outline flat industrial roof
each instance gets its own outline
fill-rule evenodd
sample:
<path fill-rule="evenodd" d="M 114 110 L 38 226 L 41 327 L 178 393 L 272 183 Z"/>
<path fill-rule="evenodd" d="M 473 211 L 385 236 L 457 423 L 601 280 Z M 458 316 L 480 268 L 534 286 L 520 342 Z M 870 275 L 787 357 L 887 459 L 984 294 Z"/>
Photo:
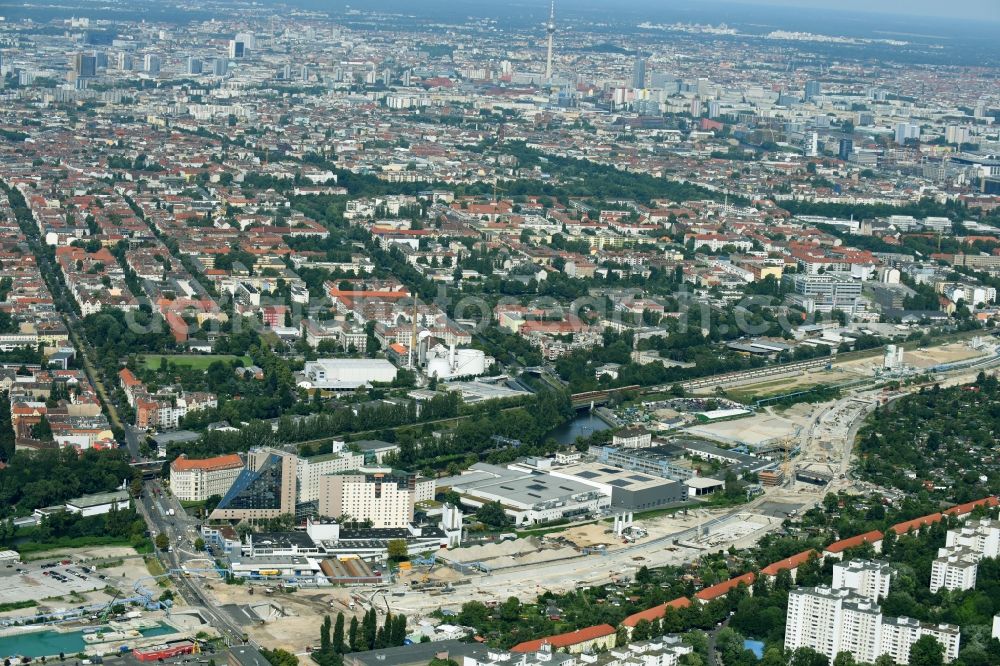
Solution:
<path fill-rule="evenodd" d="M 695 488 L 710 488 L 724 485 L 724 481 L 706 477 L 693 477 L 686 480 L 686 484 L 690 487 Z"/>
<path fill-rule="evenodd" d="M 527 472 L 487 464 L 477 463 L 470 468 L 481 474 L 468 475 L 475 480 L 461 481 L 462 477 L 453 478 L 452 488 L 471 493 L 482 492 L 519 504 L 545 502 L 564 498 L 568 496 L 596 491 L 594 487 L 580 482 L 553 476 L 547 473 Z"/>
<path fill-rule="evenodd" d="M 605 463 L 594 462 L 596 463 L 582 463 L 554 469 L 554 472 L 571 476 L 596 484 L 604 484 L 632 491 L 646 489 L 675 483 L 675 481 L 645 473 L 621 468 Z"/>

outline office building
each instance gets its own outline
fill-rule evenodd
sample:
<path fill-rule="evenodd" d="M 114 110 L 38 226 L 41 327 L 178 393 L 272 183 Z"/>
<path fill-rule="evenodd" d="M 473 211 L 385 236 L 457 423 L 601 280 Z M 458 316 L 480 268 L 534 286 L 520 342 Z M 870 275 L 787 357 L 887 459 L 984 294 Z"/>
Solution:
<path fill-rule="evenodd" d="M 804 98 L 806 102 L 813 102 L 821 93 L 821 82 L 814 80 L 810 80 L 805 83 L 805 91 Z"/>
<path fill-rule="evenodd" d="M 187 71 L 186 69 L 188 75 L 198 75 L 202 73 L 203 69 L 203 64 L 201 60 L 197 58 L 193 57 L 188 57 L 187 62 Z"/>
<path fill-rule="evenodd" d="M 133 69 L 134 65 L 132 54 L 125 52 L 117 53 L 116 64 L 117 69 L 121 71 L 130 71 Z"/>
<path fill-rule="evenodd" d="M 74 72 L 78 78 L 91 78 L 96 76 L 97 60 L 95 56 L 81 53 L 74 56 Z"/>
<path fill-rule="evenodd" d="M 216 58 L 213 62 L 212 69 L 214 76 L 223 77 L 228 73 L 228 60 L 221 58 Z"/>
<path fill-rule="evenodd" d="M 239 32 L 234 35 L 234 40 L 243 43 L 245 51 L 253 51 L 256 47 L 256 35 L 251 32 Z"/>
<path fill-rule="evenodd" d="M 217 495 L 221 497 L 227 493 L 244 468 L 244 464 L 239 455 L 231 454 L 205 459 L 192 460 L 183 454 L 170 463 L 170 477 L 171 491 L 179 501 L 203 501 L 210 497 Z"/>
<path fill-rule="evenodd" d="M 838 157 L 843 161 L 848 161 L 854 149 L 854 143 L 852 139 L 848 138 L 842 138 L 839 142 L 839 146 Z"/>
<path fill-rule="evenodd" d="M 627 448 L 649 448 L 652 444 L 652 434 L 644 428 L 640 427 L 630 427 L 619 431 L 613 435 L 612 441 L 612 445 L 616 447 Z"/>
<path fill-rule="evenodd" d="M 144 58 L 144 63 L 143 68 L 145 72 L 151 75 L 155 75 L 159 74 L 161 65 L 160 56 L 153 54 L 146 54 Z"/>
<path fill-rule="evenodd" d="M 599 462 L 607 463 L 620 468 L 644 472 L 665 478 L 680 481 L 685 481 L 695 475 L 691 465 L 683 460 L 683 450 L 677 451 L 664 450 L 658 447 L 651 449 L 628 449 L 605 445 L 590 447 L 590 454 L 596 455 Z"/>
<path fill-rule="evenodd" d="M 646 63 L 641 51 L 636 54 L 635 62 L 633 66 L 632 81 L 632 89 L 641 89 L 645 88 L 646 70 Z"/>
<path fill-rule="evenodd" d="M 320 516 L 337 519 L 342 522 L 352 521 L 361 522 L 370 521 L 373 529 L 407 527 L 413 520 L 416 497 L 416 478 L 414 474 L 386 468 L 361 468 L 356 471 L 322 476 L 319 480 L 318 512 Z"/>
<path fill-rule="evenodd" d="M 798 273 L 783 276 L 783 283 L 792 289 L 793 295 L 799 297 L 793 300 L 809 301 L 805 310 L 827 312 L 833 309 L 839 309 L 849 313 L 854 312 L 862 292 L 862 284 L 860 280 L 853 279 L 848 275 L 829 273 L 819 274 Z"/>
<path fill-rule="evenodd" d="M 230 59 L 242 59 L 245 55 L 245 47 L 246 49 L 245 42 L 234 39 L 229 41 L 228 48 L 228 55 Z"/>
<path fill-rule="evenodd" d="M 885 598 L 889 592 L 892 573 L 890 566 L 884 562 L 861 560 L 852 560 L 845 563 L 836 563 L 833 568 L 833 581 L 832 588 L 837 589 L 848 589 L 869 600 L 875 602 Z"/>
<path fill-rule="evenodd" d="M 269 448 L 261 448 L 249 452 L 246 467 L 240 474 L 210 516 L 212 520 L 249 520 L 273 518 L 286 514 L 294 514 L 296 506 L 296 486 L 297 458 L 294 454 Z"/>

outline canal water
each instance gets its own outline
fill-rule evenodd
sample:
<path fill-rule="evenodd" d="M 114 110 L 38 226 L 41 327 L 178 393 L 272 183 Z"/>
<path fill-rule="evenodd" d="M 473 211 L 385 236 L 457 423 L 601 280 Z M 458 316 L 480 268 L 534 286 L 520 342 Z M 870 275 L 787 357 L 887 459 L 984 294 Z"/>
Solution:
<path fill-rule="evenodd" d="M 84 631 L 76 631 L 63 633 L 50 630 L 27 633 L 0 638 L 0 659 L 12 656 L 26 656 L 34 658 L 57 655 L 62 652 L 68 657 L 84 651 L 87 644 L 83 639 Z M 140 630 L 144 637 L 148 638 L 176 633 L 177 629 L 161 624 L 152 628 Z M 127 640 L 122 642 L 127 645 Z"/>
<path fill-rule="evenodd" d="M 587 437 L 593 434 L 611 428 L 608 424 L 591 412 L 581 412 L 573 419 L 550 431 L 549 436 L 556 440 L 559 444 L 568 445 L 572 444 L 580 437 Z"/>

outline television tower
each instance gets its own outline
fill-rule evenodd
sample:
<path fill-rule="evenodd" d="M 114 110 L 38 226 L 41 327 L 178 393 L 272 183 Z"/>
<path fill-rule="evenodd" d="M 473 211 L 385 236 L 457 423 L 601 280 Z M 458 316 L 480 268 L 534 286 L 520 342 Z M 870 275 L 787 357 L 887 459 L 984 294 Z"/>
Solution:
<path fill-rule="evenodd" d="M 550 15 L 548 21 L 545 25 L 545 29 L 547 34 L 547 55 L 545 75 L 546 82 L 551 82 L 552 76 L 552 62 L 553 38 L 556 28 L 554 14 L 554 0 L 552 0 L 550 7 Z"/>

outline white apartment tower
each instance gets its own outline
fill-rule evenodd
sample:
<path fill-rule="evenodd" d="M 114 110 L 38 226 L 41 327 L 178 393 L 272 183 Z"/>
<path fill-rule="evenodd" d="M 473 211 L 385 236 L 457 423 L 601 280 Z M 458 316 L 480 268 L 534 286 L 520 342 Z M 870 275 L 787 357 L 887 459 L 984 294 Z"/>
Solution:
<path fill-rule="evenodd" d="M 784 647 L 790 651 L 805 646 L 824 654 L 832 661 L 839 652 L 848 652 L 859 662 L 874 662 L 883 654 L 889 654 L 897 664 L 908 664 L 911 645 L 924 635 L 933 636 L 945 649 L 945 660 L 949 662 L 958 657 L 960 633 L 958 626 L 925 624 L 911 618 L 884 617 L 876 600 L 888 595 L 892 571 L 886 562 L 854 561 L 834 566 L 834 587 L 799 588 L 789 592 Z"/>
<path fill-rule="evenodd" d="M 1000 521 L 983 518 L 977 521 L 967 521 L 962 527 L 948 531 L 946 537 L 946 546 L 938 550 L 938 555 L 933 562 L 930 586 L 931 593 L 941 589 L 956 590 L 965 590 L 975 588 L 979 560 L 985 557 L 994 558 L 1000 555 Z"/>
<path fill-rule="evenodd" d="M 890 654 L 897 664 L 908 664 L 911 645 L 924 635 L 933 636 L 945 649 L 945 660 L 949 662 L 958 657 L 960 630 L 956 625 L 935 625 L 921 623 L 911 618 L 884 617 L 878 605 L 846 589 L 819 587 L 795 589 L 789 593 L 784 648 L 791 650 L 804 646 L 810 647 L 832 659 L 840 652 L 850 652 L 857 661 L 872 663 L 883 654 Z"/>
<path fill-rule="evenodd" d="M 962 527 L 948 531 L 946 537 L 946 548 L 961 547 L 968 548 L 985 558 L 995 558 L 1000 556 L 1000 521 L 984 518 L 977 521 L 967 521 Z"/>
<path fill-rule="evenodd" d="M 892 573 L 891 568 L 887 563 L 867 560 L 853 560 L 848 562 L 835 564 L 833 568 L 833 581 L 832 588 L 837 589 L 847 589 L 873 602 L 878 602 L 889 594 Z"/>
<path fill-rule="evenodd" d="M 973 589 L 976 583 L 978 568 L 979 555 L 970 549 L 966 548 L 938 548 L 938 556 L 932 563 L 930 590 L 933 594 L 943 588 L 949 590 L 964 590 Z"/>

